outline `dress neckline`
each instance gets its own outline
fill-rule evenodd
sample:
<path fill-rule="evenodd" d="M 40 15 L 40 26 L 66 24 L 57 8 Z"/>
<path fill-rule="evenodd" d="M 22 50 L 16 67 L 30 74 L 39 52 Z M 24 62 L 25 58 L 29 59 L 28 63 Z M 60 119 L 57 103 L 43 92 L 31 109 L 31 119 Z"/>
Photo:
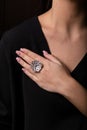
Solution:
<path fill-rule="evenodd" d="M 38 16 L 35 17 L 36 22 L 39 35 L 41 38 L 41 42 L 42 40 L 41 45 L 43 48 L 43 50 L 46 50 L 50 55 L 51 53 L 51 52 L 46 38 L 42 29 L 40 22 L 38 18 Z M 84 60 L 87 59 L 87 53 L 86 53 L 77 64 L 71 72 L 71 74 L 75 72 L 80 65 L 82 63 L 83 63 Z M 42 45 L 44 42 L 44 46 Z"/>

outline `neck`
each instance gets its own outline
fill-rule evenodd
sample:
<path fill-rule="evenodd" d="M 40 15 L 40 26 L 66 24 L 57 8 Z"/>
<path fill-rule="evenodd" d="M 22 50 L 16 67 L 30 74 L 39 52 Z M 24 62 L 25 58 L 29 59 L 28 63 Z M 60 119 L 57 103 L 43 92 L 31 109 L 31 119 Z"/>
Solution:
<path fill-rule="evenodd" d="M 51 21 L 51 25 L 54 26 L 52 27 L 57 29 L 57 26 L 59 30 L 59 26 L 61 28 L 63 28 L 63 32 L 65 30 L 69 31 L 73 29 L 81 29 L 83 21 L 83 15 L 80 14 L 79 16 L 77 13 L 77 8 L 75 2 L 71 2 L 70 0 L 53 0 L 53 2 L 51 10 L 49 12 Z"/>

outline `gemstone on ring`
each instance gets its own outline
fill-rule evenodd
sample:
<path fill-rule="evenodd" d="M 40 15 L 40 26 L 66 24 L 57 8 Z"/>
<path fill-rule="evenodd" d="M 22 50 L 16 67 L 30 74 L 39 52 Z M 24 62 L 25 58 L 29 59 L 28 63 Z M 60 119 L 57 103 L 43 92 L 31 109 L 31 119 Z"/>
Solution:
<path fill-rule="evenodd" d="M 42 70 L 43 66 L 43 64 L 36 60 L 34 60 L 33 62 L 32 60 L 30 67 L 31 65 L 32 70 L 36 73 L 38 73 Z"/>

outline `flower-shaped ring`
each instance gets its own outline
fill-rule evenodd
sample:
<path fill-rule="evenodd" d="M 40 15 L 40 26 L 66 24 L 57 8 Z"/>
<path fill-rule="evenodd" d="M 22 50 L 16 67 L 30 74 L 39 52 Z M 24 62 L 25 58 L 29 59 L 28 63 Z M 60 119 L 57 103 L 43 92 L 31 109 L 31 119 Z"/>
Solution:
<path fill-rule="evenodd" d="M 43 64 L 40 62 L 36 60 L 35 60 L 33 61 L 32 61 L 30 65 L 32 69 L 35 73 L 39 73 L 42 69 L 43 68 Z"/>

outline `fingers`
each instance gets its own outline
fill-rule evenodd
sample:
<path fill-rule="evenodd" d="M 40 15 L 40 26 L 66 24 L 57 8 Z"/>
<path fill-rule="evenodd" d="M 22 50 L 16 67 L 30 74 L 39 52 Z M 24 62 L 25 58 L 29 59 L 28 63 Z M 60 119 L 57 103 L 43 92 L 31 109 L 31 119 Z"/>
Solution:
<path fill-rule="evenodd" d="M 22 64 L 23 68 L 25 64 L 26 64 L 26 67 L 28 70 L 27 65 L 26 63 L 28 63 L 29 64 L 33 63 L 31 62 L 35 60 L 42 62 L 41 63 L 45 65 L 47 62 L 45 61 L 49 60 L 50 61 L 58 64 L 61 65 L 61 62 L 58 60 L 60 59 L 58 59 L 54 56 L 50 54 L 47 53 L 49 52 L 43 51 L 43 54 L 45 58 L 44 58 L 41 56 L 27 49 L 23 48 L 22 48 L 18 51 L 16 51 L 16 54 L 23 59 Z M 24 60 L 25 62 L 27 62 L 24 64 Z M 18 58 L 17 57 L 17 59 L 18 59 Z"/>
<path fill-rule="evenodd" d="M 30 71 L 24 68 L 22 68 L 23 72 L 34 81 L 37 82 L 38 80 L 37 76 L 29 72 Z"/>
<path fill-rule="evenodd" d="M 46 58 L 51 61 L 58 64 L 62 64 L 61 63 L 58 58 L 57 58 L 54 56 L 50 54 L 46 51 L 43 51 L 43 53 L 45 57 Z"/>
<path fill-rule="evenodd" d="M 22 51 L 16 51 L 16 53 L 19 57 L 16 58 L 17 61 L 22 67 L 23 72 L 34 81 L 37 83 L 38 83 L 39 76 L 38 75 L 38 74 L 33 71 L 31 66 L 32 62 L 32 61 L 36 60 L 34 57 L 34 59 L 30 57 L 37 56 L 41 58 L 39 55 L 35 54 L 32 56 L 33 55 L 29 56 L 31 55 L 27 55 L 27 53 L 25 53 Z M 31 54 L 33 54 L 32 52 Z M 38 57 L 38 59 L 39 59 L 39 58 Z"/>
<path fill-rule="evenodd" d="M 20 51 L 22 52 L 29 57 L 30 57 L 35 60 L 39 61 L 43 63 L 45 63 L 45 58 L 44 58 L 41 56 L 27 49 L 23 48 L 21 48 Z"/>
<path fill-rule="evenodd" d="M 36 68 L 32 68 L 33 65 L 32 64 L 32 62 L 37 60 L 38 62 L 42 63 L 43 66 L 43 60 L 44 60 L 44 65 L 46 61 L 45 61 L 45 58 L 42 57 L 35 53 L 30 51 L 28 51 L 27 49 L 23 49 L 21 50 L 21 49 L 19 51 L 16 51 L 16 53 L 19 57 L 16 58 L 17 61 L 22 67 L 28 70 L 32 73 L 34 74 L 34 70 L 33 69 L 36 69 Z M 35 56 L 36 58 L 31 58 Z M 40 60 L 37 60 L 37 59 L 40 59 Z M 37 67 L 37 69 L 40 69 Z M 25 51 L 27 50 L 28 52 Z M 23 50 L 25 50 L 24 52 Z M 29 66 L 29 65 L 31 65 Z M 29 52 L 30 52 L 30 53 Z M 42 62 L 41 62 L 42 61 Z M 34 65 L 35 66 L 35 65 Z M 41 67 L 42 68 L 42 67 Z"/>
<path fill-rule="evenodd" d="M 16 54 L 20 57 L 25 61 L 27 62 L 25 63 L 31 64 L 31 63 L 34 59 L 26 55 L 24 52 L 20 51 L 16 51 Z M 18 58 L 17 57 L 17 59 L 18 59 Z"/>
<path fill-rule="evenodd" d="M 22 58 L 17 57 L 16 59 L 19 64 L 22 65 L 23 68 L 29 69 L 29 64 L 28 64 L 21 59 Z"/>
<path fill-rule="evenodd" d="M 34 73 L 31 68 L 31 65 L 27 63 L 22 59 L 19 57 L 16 58 L 16 59 L 19 64 L 29 72 L 32 74 L 34 74 Z"/>
<path fill-rule="evenodd" d="M 24 48 L 21 48 L 20 51 L 16 51 L 16 54 L 19 55 L 20 57 L 23 58 L 25 61 L 28 62 L 29 65 L 33 60 L 37 60 L 41 62 L 44 64 L 46 63 L 46 59 L 50 60 L 51 61 L 58 64 L 61 64 L 60 60 L 54 56 L 50 54 L 48 54 L 48 52 L 47 51 L 43 51 L 43 55 L 45 56 L 45 58 L 42 57 L 43 57 L 29 50 Z M 47 58 L 45 59 L 45 58 Z"/>

